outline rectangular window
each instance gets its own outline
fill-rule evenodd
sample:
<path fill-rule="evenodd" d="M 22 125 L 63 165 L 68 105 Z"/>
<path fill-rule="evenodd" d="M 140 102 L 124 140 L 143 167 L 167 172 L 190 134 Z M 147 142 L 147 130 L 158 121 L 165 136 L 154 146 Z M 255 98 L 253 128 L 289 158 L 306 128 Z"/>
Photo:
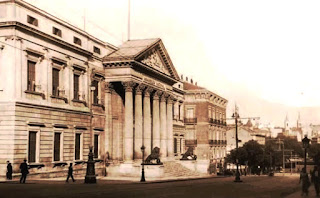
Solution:
<path fill-rule="evenodd" d="M 36 162 L 36 146 L 37 140 L 36 142 L 37 138 L 37 132 L 31 131 L 29 132 L 29 136 L 28 153 L 28 162 L 31 163 Z"/>
<path fill-rule="evenodd" d="M 177 138 L 174 138 L 174 153 L 177 153 Z"/>
<path fill-rule="evenodd" d="M 101 52 L 100 48 L 94 46 L 94 53 L 101 54 Z"/>
<path fill-rule="evenodd" d="M 81 134 L 76 134 L 75 141 L 75 160 L 80 160 L 80 155 L 81 151 L 80 153 L 81 145 Z"/>
<path fill-rule="evenodd" d="M 60 154 L 61 150 L 60 152 L 61 144 L 61 133 L 54 133 L 54 161 L 60 161 Z"/>
<path fill-rule="evenodd" d="M 187 111 L 186 117 L 189 118 L 194 118 L 194 109 L 192 108 L 188 108 Z"/>
<path fill-rule="evenodd" d="M 52 73 L 52 95 L 57 96 L 59 96 L 59 72 L 61 71 L 55 68 L 53 68 Z"/>
<path fill-rule="evenodd" d="M 30 61 L 28 59 L 27 71 L 28 69 L 27 73 L 28 77 L 27 75 L 27 90 L 31 91 L 35 91 L 35 68 L 36 62 Z"/>
<path fill-rule="evenodd" d="M 79 82 L 80 76 L 76 74 L 74 74 L 74 99 L 79 100 Z"/>
<path fill-rule="evenodd" d="M 99 100 L 98 97 L 99 91 L 98 87 L 99 89 L 98 82 L 99 81 L 95 80 L 92 82 L 92 86 L 96 88 L 95 89 L 93 92 L 93 102 L 94 104 L 98 104 Z"/>
<path fill-rule="evenodd" d="M 182 139 L 180 139 L 180 153 L 182 153 Z"/>
<path fill-rule="evenodd" d="M 54 27 L 52 28 L 52 32 L 55 36 L 56 35 L 60 37 L 62 37 L 62 31 L 60 29 Z"/>
<path fill-rule="evenodd" d="M 99 154 L 98 151 L 99 153 L 99 135 L 95 134 L 94 137 L 94 158 L 98 158 Z"/>
<path fill-rule="evenodd" d="M 38 20 L 37 19 L 33 17 L 28 15 L 27 17 L 27 21 L 30 25 L 31 24 L 35 26 L 38 26 Z"/>
<path fill-rule="evenodd" d="M 81 39 L 80 39 L 76 37 L 74 37 L 74 43 L 80 46 L 81 46 Z"/>
<path fill-rule="evenodd" d="M 179 103 L 178 108 L 178 116 L 180 117 L 178 117 L 180 121 L 181 119 L 181 105 Z"/>

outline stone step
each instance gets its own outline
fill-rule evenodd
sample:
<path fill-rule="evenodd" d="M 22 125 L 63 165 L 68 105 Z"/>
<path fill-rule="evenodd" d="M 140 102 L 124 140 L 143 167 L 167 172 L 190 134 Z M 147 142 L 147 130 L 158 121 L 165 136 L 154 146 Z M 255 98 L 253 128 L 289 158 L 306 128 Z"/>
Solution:
<path fill-rule="evenodd" d="M 198 173 L 187 168 L 176 162 L 172 161 L 170 162 L 164 162 L 164 172 L 165 176 L 177 177 L 186 176 L 190 177 L 191 176 L 200 176 L 203 174 Z"/>

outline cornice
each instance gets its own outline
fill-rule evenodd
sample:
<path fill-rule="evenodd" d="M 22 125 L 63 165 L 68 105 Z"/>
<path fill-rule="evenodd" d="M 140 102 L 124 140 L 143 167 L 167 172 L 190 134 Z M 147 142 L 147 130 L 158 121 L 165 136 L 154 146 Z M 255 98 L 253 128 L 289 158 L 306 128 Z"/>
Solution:
<path fill-rule="evenodd" d="M 82 30 L 73 25 L 54 16 L 49 13 L 34 6 L 26 2 L 18 0 L 9 0 L 7 1 L 1 1 L 0 4 L 5 3 L 14 3 L 19 5 L 27 9 L 31 10 L 31 11 L 51 20 L 58 24 L 67 28 L 85 37 L 103 45 L 113 50 L 117 50 L 118 48 L 93 36 Z"/>
<path fill-rule="evenodd" d="M 36 108 L 48 110 L 53 110 L 62 112 L 78 114 L 86 115 L 90 115 L 90 111 L 89 110 L 87 111 L 74 110 L 70 109 L 56 107 L 41 105 L 31 103 L 21 102 L 15 102 L 16 107 L 17 106 L 33 108 Z"/>
<path fill-rule="evenodd" d="M 147 66 L 137 61 L 134 61 L 132 65 L 133 65 L 133 69 L 134 68 L 149 75 L 166 83 L 172 86 L 174 84 L 178 82 L 178 81 L 164 73 L 160 72 L 157 70 L 149 66 Z"/>
<path fill-rule="evenodd" d="M 58 44 L 68 48 L 72 50 L 82 54 L 88 57 L 92 57 L 93 55 L 93 53 L 85 50 L 74 45 L 69 44 L 69 43 L 62 40 L 56 38 L 50 35 L 40 31 L 36 29 L 26 25 L 19 22 L 14 21 L 11 21 L 7 22 L 1 22 L 0 24 L 0 28 L 3 27 L 9 26 L 14 27 L 17 29 L 20 29 L 24 31 L 30 32 L 39 36 L 45 39 L 47 39 Z"/>

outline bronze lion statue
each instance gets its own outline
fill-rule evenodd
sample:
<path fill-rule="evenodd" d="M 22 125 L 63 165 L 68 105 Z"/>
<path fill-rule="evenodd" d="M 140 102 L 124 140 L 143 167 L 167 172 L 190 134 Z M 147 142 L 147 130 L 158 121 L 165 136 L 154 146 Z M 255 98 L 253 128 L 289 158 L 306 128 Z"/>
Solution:
<path fill-rule="evenodd" d="M 151 151 L 151 153 L 146 159 L 144 163 L 147 164 L 162 164 L 159 157 L 160 157 L 160 148 L 156 147 Z M 151 162 L 153 161 L 157 162 L 155 163 Z"/>
<path fill-rule="evenodd" d="M 183 155 L 181 159 L 182 160 L 196 160 L 197 158 L 196 154 L 195 156 L 193 152 L 194 148 L 192 147 L 188 147 L 188 149 Z"/>

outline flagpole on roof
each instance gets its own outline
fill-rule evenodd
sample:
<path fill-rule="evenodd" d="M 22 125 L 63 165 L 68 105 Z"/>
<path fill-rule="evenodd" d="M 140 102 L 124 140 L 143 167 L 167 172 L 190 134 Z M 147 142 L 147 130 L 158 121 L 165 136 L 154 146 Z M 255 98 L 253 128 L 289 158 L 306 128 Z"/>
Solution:
<path fill-rule="evenodd" d="M 130 39 L 130 0 L 128 0 L 128 42 Z"/>

